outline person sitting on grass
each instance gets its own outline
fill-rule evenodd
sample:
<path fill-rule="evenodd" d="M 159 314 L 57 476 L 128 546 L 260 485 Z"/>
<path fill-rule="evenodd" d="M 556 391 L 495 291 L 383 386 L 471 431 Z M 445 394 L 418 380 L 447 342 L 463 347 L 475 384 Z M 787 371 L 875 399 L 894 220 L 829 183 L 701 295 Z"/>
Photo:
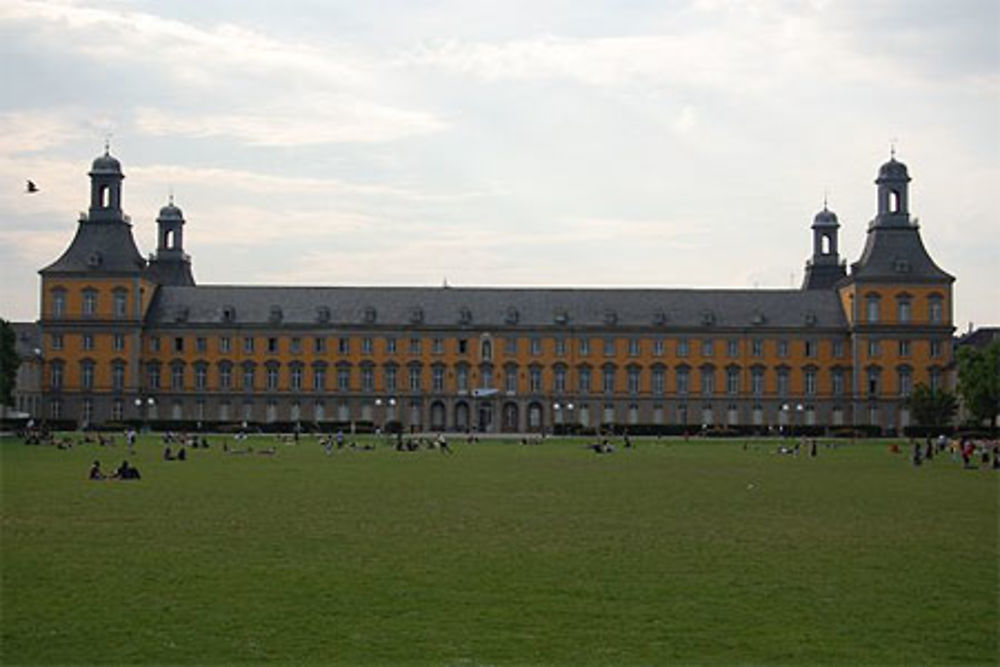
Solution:
<path fill-rule="evenodd" d="M 163 460 L 176 460 L 169 446 L 166 446 L 163 453 Z"/>
<path fill-rule="evenodd" d="M 177 454 L 176 459 L 176 460 L 181 461 L 185 461 L 186 459 L 186 449 L 183 447 L 181 447 Z"/>
<path fill-rule="evenodd" d="M 88 475 L 88 479 L 93 480 L 104 480 L 105 476 L 102 472 L 100 468 L 100 462 L 97 460 L 95 460 L 90 468 Z"/>
<path fill-rule="evenodd" d="M 112 479 L 127 480 L 137 480 L 142 478 L 137 468 L 130 466 L 127 460 L 123 460 L 122 464 L 118 467 L 111 477 Z"/>

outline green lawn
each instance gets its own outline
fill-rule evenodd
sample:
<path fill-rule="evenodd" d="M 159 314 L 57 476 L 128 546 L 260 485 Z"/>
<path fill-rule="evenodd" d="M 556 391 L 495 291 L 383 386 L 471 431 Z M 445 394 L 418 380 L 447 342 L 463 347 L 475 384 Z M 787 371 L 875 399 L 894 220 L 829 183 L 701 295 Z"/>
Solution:
<path fill-rule="evenodd" d="M 640 440 L 637 448 L 599 456 L 566 439 L 527 447 L 508 442 L 456 443 L 454 457 L 435 452 L 339 451 L 328 457 L 311 437 L 296 446 L 278 444 L 277 456 L 224 455 L 217 437 L 211 450 L 191 450 L 188 462 L 162 462 L 158 440 L 141 441 L 133 460 L 144 474 L 140 482 L 88 482 L 85 472 L 96 457 L 109 469 L 127 455 L 123 447 L 32 448 L 10 438 L 0 445 L 2 469 L 2 598 L 2 664 L 41 662 L 190 663 L 259 662 L 482 664 L 837 663 L 996 663 L 998 656 L 998 472 L 964 470 L 945 455 L 917 469 L 878 442 L 820 450 L 818 458 L 775 455 L 773 442 L 745 451 L 742 442 Z M 276 443 L 272 437 L 249 441 L 256 449 Z"/>

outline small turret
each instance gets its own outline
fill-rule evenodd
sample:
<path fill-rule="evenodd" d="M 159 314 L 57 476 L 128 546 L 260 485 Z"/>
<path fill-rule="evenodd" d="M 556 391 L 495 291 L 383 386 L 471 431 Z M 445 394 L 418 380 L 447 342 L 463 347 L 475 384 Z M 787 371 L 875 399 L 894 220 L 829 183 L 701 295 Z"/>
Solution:
<path fill-rule="evenodd" d="M 839 223 L 836 214 L 828 209 L 825 199 L 823 210 L 815 215 L 812 226 L 813 234 L 813 254 L 811 259 L 807 261 L 802 289 L 810 290 L 815 289 L 828 289 L 833 287 L 835 283 L 846 275 L 845 265 L 840 261 L 838 250 L 838 237 Z"/>
<path fill-rule="evenodd" d="M 195 284 L 191 268 L 190 256 L 185 253 L 183 247 L 183 227 L 185 223 L 182 210 L 175 205 L 171 194 L 168 204 L 162 207 L 157 218 L 158 230 L 158 241 L 156 254 L 150 259 L 149 276 L 151 280 L 160 284 L 191 286 Z"/>

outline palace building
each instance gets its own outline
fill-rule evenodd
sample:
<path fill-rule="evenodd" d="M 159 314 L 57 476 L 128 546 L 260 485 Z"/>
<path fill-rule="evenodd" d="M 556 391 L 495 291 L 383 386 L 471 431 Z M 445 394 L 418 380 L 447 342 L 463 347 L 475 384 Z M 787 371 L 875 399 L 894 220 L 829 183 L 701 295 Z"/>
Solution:
<path fill-rule="evenodd" d="M 952 277 L 933 262 L 909 213 L 907 166 L 893 158 L 880 167 L 876 181 L 877 209 L 861 257 L 848 268 L 838 255 L 838 217 L 824 206 L 812 222 L 812 250 L 801 289 L 559 289 L 197 285 L 183 242 L 185 216 L 172 200 L 158 212 L 157 250 L 146 260 L 135 245 L 130 218 L 122 212 L 123 174 L 119 161 L 105 151 L 92 164 L 90 211 L 81 215 L 71 245 L 55 262 L 41 270 L 41 316 L 33 337 L 39 370 L 38 418 L 88 425 L 134 422 L 177 428 L 246 424 L 284 428 L 391 428 L 499 432 L 555 432 L 612 425 L 636 432 L 673 432 L 703 428 L 843 427 L 860 425 L 899 430 L 910 422 L 905 399 L 918 382 L 941 387 L 952 355 Z"/>

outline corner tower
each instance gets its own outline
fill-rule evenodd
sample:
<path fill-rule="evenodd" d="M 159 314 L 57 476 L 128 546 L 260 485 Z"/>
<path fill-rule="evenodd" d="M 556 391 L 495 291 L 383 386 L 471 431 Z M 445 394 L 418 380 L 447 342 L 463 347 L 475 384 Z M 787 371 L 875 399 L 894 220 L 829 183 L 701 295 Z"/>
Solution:
<path fill-rule="evenodd" d="M 164 285 L 194 286 L 195 282 L 192 273 L 190 256 L 185 253 L 183 247 L 183 227 L 185 223 L 182 210 L 175 206 L 171 195 L 168 204 L 160 209 L 157 219 L 158 231 L 157 252 L 150 260 L 148 274 L 151 281 Z"/>
<path fill-rule="evenodd" d="M 811 259 L 807 261 L 802 289 L 808 290 L 821 289 L 830 289 L 841 279 L 845 277 L 846 271 L 845 264 L 839 259 L 838 244 L 838 236 L 839 224 L 836 214 L 828 209 L 825 200 L 823 210 L 816 214 L 812 225 L 813 235 L 813 254 Z"/>

